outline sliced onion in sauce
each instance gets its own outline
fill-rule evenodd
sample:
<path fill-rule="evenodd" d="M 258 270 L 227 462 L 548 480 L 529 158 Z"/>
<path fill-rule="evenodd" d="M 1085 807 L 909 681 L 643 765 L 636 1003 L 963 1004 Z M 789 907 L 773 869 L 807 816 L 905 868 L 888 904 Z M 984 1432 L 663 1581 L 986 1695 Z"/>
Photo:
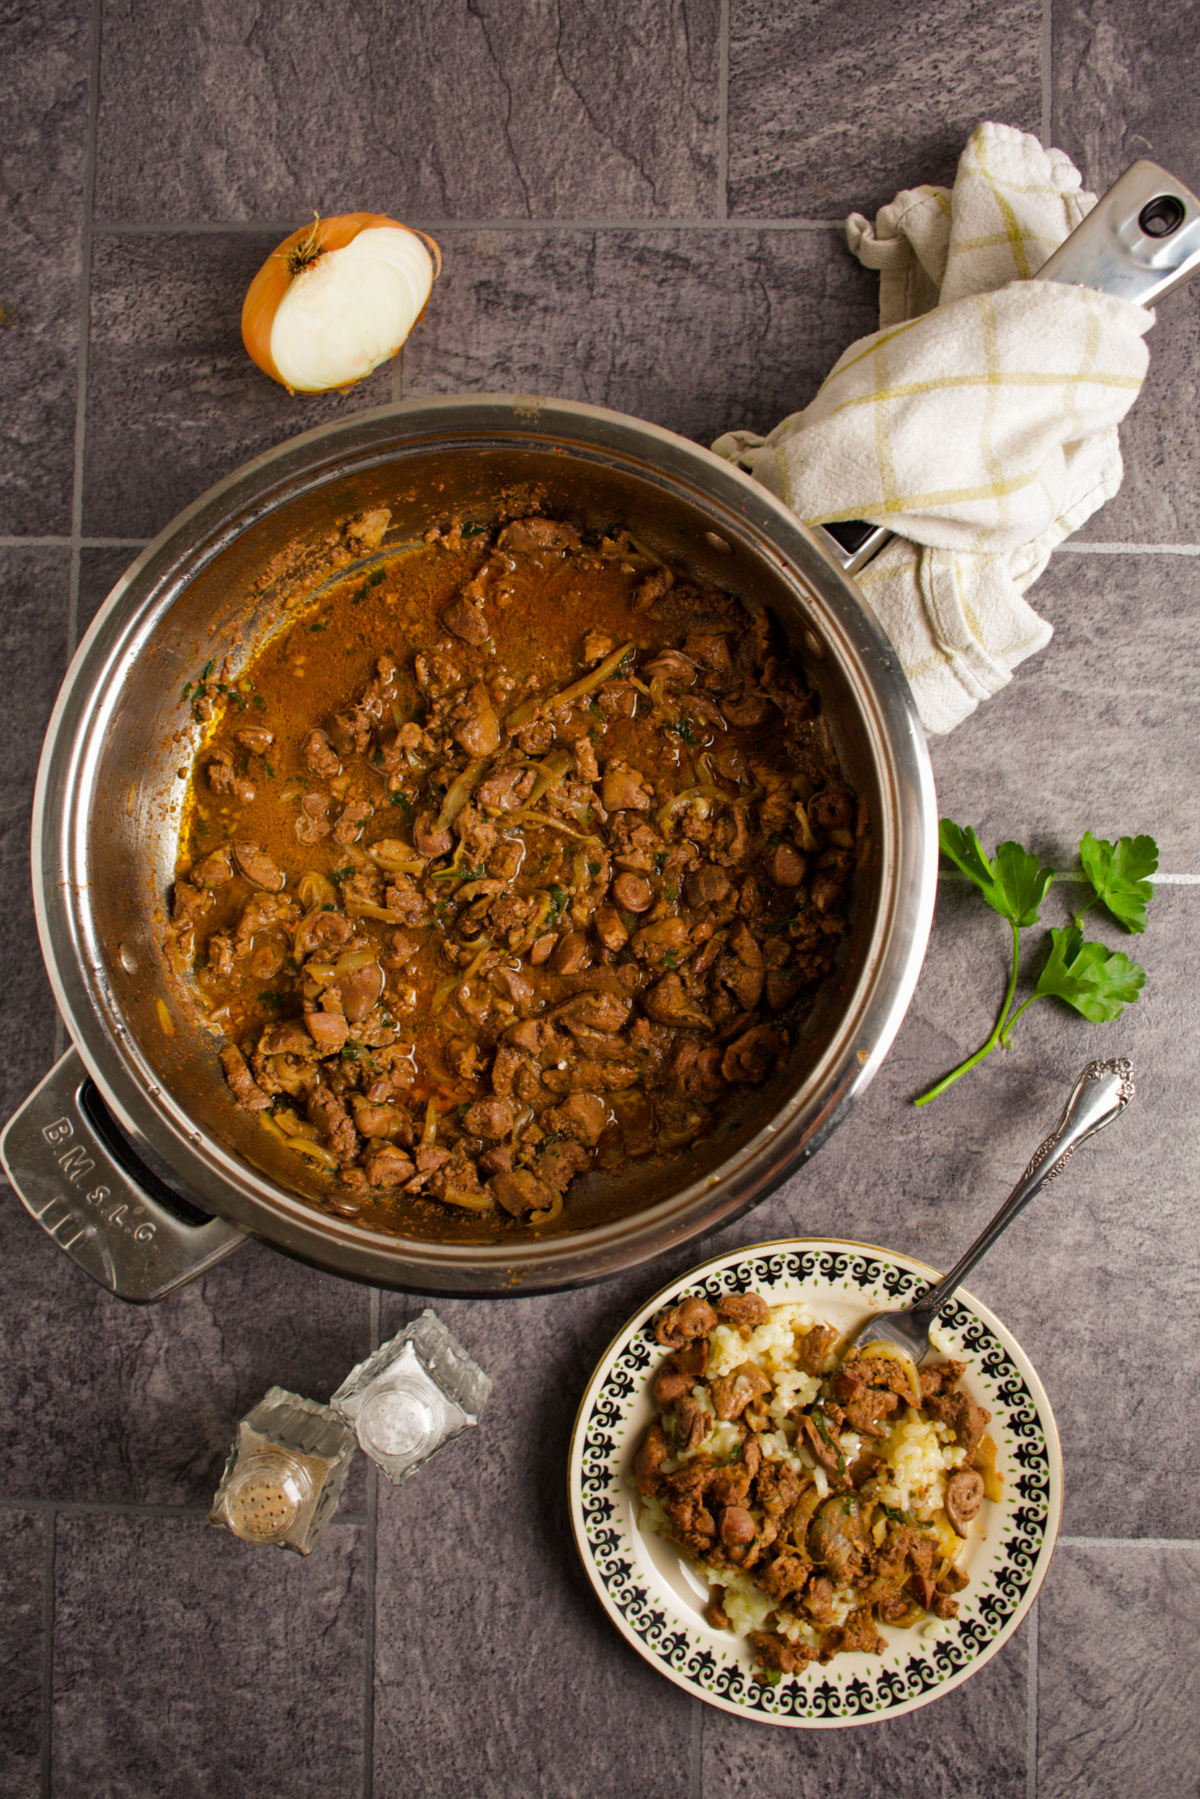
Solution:
<path fill-rule="evenodd" d="M 382 839 L 364 847 L 371 860 L 388 872 L 419 873 L 424 869 L 427 859 L 419 856 L 414 848 L 395 839 Z"/>
<path fill-rule="evenodd" d="M 557 1218 L 563 1208 L 563 1198 L 561 1193 L 556 1193 L 554 1199 L 549 1206 L 544 1209 L 531 1211 L 529 1215 L 531 1224 L 538 1225 L 546 1224 Z"/>
<path fill-rule="evenodd" d="M 301 875 L 297 884 L 297 893 L 301 903 L 308 910 L 321 909 L 327 906 L 337 907 L 337 895 L 332 885 L 325 876 L 316 871 L 310 870 Z"/>
<path fill-rule="evenodd" d="M 366 968 L 377 961 L 378 953 L 375 948 L 363 948 L 345 952 L 334 965 L 334 973 L 337 978 L 355 973 Z"/>

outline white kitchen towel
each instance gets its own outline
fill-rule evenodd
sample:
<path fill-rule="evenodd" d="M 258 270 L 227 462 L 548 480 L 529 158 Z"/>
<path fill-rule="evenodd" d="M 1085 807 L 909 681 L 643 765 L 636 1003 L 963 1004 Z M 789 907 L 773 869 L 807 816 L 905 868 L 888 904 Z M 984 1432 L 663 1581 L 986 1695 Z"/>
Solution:
<path fill-rule="evenodd" d="M 808 524 L 861 519 L 889 527 L 897 535 L 856 579 L 895 646 L 928 732 L 948 732 L 1011 678 L 1013 668 L 1048 642 L 1053 628 L 1021 597 L 1045 567 L 1052 550 L 1117 491 L 1123 473 L 1116 428 L 1141 387 L 1149 357 L 1143 338 L 1154 313 L 1084 288 L 1029 280 L 1095 203 L 1068 157 L 1007 126 L 983 123 L 973 134 L 959 162 L 953 191 L 928 186 L 903 192 L 870 223 L 857 213 L 846 222 L 850 247 L 864 264 L 881 272 L 880 331 L 849 346 L 808 408 L 787 418 L 765 438 L 745 431 L 728 432 L 712 446 L 781 498 Z"/>

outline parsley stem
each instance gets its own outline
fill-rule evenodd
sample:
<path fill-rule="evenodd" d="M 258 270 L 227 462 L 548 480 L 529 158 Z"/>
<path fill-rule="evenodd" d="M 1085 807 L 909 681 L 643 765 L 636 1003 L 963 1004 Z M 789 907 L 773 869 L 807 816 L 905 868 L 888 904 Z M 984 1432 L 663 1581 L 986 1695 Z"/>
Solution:
<path fill-rule="evenodd" d="M 1092 905 L 1096 904 L 1097 895 L 1093 894 L 1092 898 L 1086 901 L 1077 911 L 1072 914 L 1072 919 L 1075 926 L 1078 927 L 1082 918 Z"/>
<path fill-rule="evenodd" d="M 1025 1010 L 1042 995 L 1035 991 L 1016 1010 L 1003 1026 L 1000 1037 L 1000 1043 L 1003 1048 L 1008 1048 L 1013 1028 Z"/>
<path fill-rule="evenodd" d="M 974 1067 L 993 1051 L 1000 1042 L 1008 1020 L 1008 1013 L 1014 997 L 1018 971 L 1019 947 L 1019 926 L 1010 919 L 1012 938 L 1012 957 L 1010 977 L 996 1024 L 982 1046 L 915 1101 L 914 1105 L 921 1106 L 937 1097 L 964 1074 Z"/>

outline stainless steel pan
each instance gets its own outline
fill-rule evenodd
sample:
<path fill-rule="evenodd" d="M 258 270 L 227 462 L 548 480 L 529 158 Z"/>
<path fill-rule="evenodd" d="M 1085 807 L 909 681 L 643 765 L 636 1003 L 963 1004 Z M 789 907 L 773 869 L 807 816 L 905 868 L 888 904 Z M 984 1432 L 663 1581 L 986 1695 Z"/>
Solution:
<path fill-rule="evenodd" d="M 657 427 L 597 408 L 534 397 L 466 396 L 381 409 L 299 437 L 234 473 L 174 521 L 117 584 L 73 660 L 47 733 L 35 798 L 32 872 L 40 937 L 54 992 L 75 1045 L 27 1100 L 0 1140 L 4 1168 L 27 1208 L 83 1270 L 131 1300 L 157 1299 L 254 1236 L 341 1275 L 431 1293 L 529 1292 L 590 1281 L 640 1263 L 727 1223 L 764 1197 L 819 1146 L 868 1083 L 891 1043 L 914 989 L 931 921 L 936 877 L 936 809 L 925 741 L 895 657 L 841 566 L 866 557 L 809 531 L 760 487 L 710 453 Z M 181 690 L 213 652 L 248 660 L 306 576 L 280 552 L 321 542 L 339 517 L 379 502 L 392 508 L 391 541 L 420 536 L 431 519 L 494 514 L 498 497 L 513 490 L 587 522 L 621 521 L 711 581 L 770 605 L 824 700 L 850 778 L 867 803 L 873 832 L 840 968 L 776 1076 L 747 1099 L 732 1131 L 668 1166 L 638 1164 L 620 1177 L 590 1177 L 566 1213 L 574 1228 L 482 1239 L 474 1218 L 380 1232 L 318 1209 L 294 1160 L 230 1102 L 211 1039 L 178 991 L 161 943 L 183 793 L 198 730 Z M 1185 214 L 1168 239 L 1200 260 L 1200 204 L 1157 169 L 1155 195 L 1182 195 Z M 1147 258 L 1161 271 L 1161 244 Z"/>

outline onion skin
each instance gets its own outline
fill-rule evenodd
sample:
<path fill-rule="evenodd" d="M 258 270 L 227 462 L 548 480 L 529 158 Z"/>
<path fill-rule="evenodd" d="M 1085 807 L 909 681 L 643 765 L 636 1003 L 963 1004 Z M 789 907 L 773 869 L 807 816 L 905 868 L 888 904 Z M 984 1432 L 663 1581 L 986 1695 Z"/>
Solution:
<path fill-rule="evenodd" d="M 364 231 L 375 229 L 401 230 L 423 241 L 432 254 L 434 280 L 441 271 L 440 249 L 433 239 L 384 214 L 357 212 L 316 219 L 291 234 L 271 252 L 248 289 L 243 306 L 241 321 L 243 341 L 248 354 L 262 371 L 292 391 L 334 391 L 325 385 L 308 386 L 289 381 L 277 366 L 272 353 L 272 335 L 276 316 L 295 279 L 323 255 L 347 247 Z M 350 387 L 372 370 L 367 369 L 334 386 Z M 407 331 L 381 361 L 396 354 L 407 336 Z M 425 316 L 423 309 L 415 323 Z"/>

